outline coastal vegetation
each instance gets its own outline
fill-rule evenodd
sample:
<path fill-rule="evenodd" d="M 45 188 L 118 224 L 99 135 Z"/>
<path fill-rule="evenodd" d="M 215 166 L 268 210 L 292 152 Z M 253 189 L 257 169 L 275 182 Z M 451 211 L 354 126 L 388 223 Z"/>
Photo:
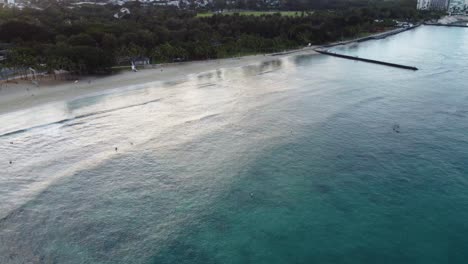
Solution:
<path fill-rule="evenodd" d="M 379 32 L 395 26 L 395 20 L 411 22 L 415 22 L 438 17 L 439 13 L 425 12 L 418 12 L 413 1 L 403 0 L 388 2 L 378 2 L 364 6 L 353 5 L 338 9 L 299 10 L 292 12 L 284 12 L 217 13 L 213 12 L 208 15 L 198 15 L 203 11 L 154 6 L 143 6 L 137 2 L 124 5 L 132 12 L 116 19 L 115 14 L 120 11 L 120 6 L 110 6 L 86 5 L 74 8 L 68 8 L 56 3 L 51 3 L 43 10 L 28 8 L 21 10 L 6 8 L 0 9 L 0 41 L 3 46 L 6 60 L 2 61 L 2 68 L 14 69 L 18 72 L 32 68 L 38 71 L 52 72 L 56 70 L 64 70 L 80 74 L 106 72 L 116 65 L 129 65 L 130 61 L 141 59 L 153 63 L 222 58 L 249 54 L 275 52 L 305 46 L 309 44 L 319 44 L 356 37 L 365 33 Z"/>

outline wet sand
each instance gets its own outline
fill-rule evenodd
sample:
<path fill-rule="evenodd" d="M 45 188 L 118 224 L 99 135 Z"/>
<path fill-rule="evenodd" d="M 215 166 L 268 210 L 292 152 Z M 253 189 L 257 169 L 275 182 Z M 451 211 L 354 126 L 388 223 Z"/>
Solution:
<path fill-rule="evenodd" d="M 232 68 L 245 66 L 259 63 L 270 60 L 294 55 L 307 54 L 316 54 L 312 47 L 300 49 L 281 53 L 256 55 L 234 58 L 189 62 L 179 63 L 161 64 L 149 69 L 142 69 L 137 72 L 127 71 L 123 71 L 117 74 L 101 77 L 93 77 L 91 76 L 83 77 L 78 80 L 65 81 L 63 80 L 48 80 L 40 81 L 38 86 L 32 83 L 31 80 L 17 80 L 16 82 L 2 83 L 0 90 L 0 114 L 11 112 L 57 101 L 64 101 L 93 94 L 106 92 L 106 90 L 127 88 L 133 85 L 137 85 L 152 82 L 165 82 L 177 80 L 191 74 L 198 74 L 204 72 L 221 68 Z"/>

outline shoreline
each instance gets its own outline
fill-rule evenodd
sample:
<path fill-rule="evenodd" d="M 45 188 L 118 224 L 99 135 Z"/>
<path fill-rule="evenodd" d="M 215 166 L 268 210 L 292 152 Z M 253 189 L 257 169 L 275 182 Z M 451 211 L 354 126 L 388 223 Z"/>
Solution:
<path fill-rule="evenodd" d="M 455 27 L 468 28 L 468 25 L 462 25 L 452 24 L 448 24 L 432 23 L 424 23 L 424 25 L 431 26 L 448 27 Z"/>
<path fill-rule="evenodd" d="M 188 75 L 194 74 L 198 74 L 222 68 L 236 68 L 261 63 L 266 61 L 304 54 L 320 54 L 317 50 L 347 44 L 385 38 L 394 35 L 413 29 L 420 25 L 408 28 L 398 28 L 350 40 L 331 43 L 323 45 L 312 46 L 280 52 L 210 60 L 194 61 L 159 64 L 150 65 L 136 72 L 125 70 L 114 74 L 103 76 L 84 76 L 77 80 L 53 80 L 49 79 L 40 81 L 39 85 L 35 85 L 31 80 L 26 80 L 16 79 L 15 82 L 2 83 L 0 87 L 0 115 L 59 101 L 66 101 L 95 94 L 99 94 L 116 89 L 123 89 L 130 86 L 154 82 L 167 82 L 176 81 L 181 79 Z"/>
<path fill-rule="evenodd" d="M 198 74 L 222 68 L 234 68 L 246 66 L 296 55 L 307 54 L 319 54 L 313 49 L 317 46 L 311 46 L 277 53 L 252 55 L 238 57 L 209 60 L 159 64 L 154 65 L 150 68 L 145 68 L 141 69 L 137 72 L 125 71 L 105 76 L 85 76 L 77 80 L 42 80 L 37 87 L 31 80 L 21 80 L 17 79 L 14 83 L 10 82 L 0 85 L 0 115 L 59 101 L 66 101 L 95 94 L 99 94 L 108 91 L 116 89 L 122 89 L 131 86 L 154 82 L 167 82 L 176 81 L 186 77 L 187 75 Z"/>
<path fill-rule="evenodd" d="M 402 33 L 417 28 L 423 24 L 417 24 L 415 25 L 410 27 L 402 28 L 397 28 L 367 36 L 354 39 L 336 42 L 324 45 L 321 45 L 316 48 L 317 49 L 329 48 L 337 46 L 346 45 L 353 43 L 359 43 L 367 41 L 374 40 L 384 39 L 388 37 Z"/>

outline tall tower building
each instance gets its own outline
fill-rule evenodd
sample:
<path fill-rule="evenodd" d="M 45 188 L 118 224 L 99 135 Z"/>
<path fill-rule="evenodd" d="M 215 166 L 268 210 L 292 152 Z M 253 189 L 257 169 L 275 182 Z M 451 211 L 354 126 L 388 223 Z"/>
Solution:
<path fill-rule="evenodd" d="M 449 4 L 448 11 L 453 14 L 465 14 L 467 10 L 467 4 L 466 0 L 450 0 Z"/>
<path fill-rule="evenodd" d="M 447 10 L 448 8 L 448 0 L 431 0 L 430 7 L 430 9 L 435 10 Z"/>
<path fill-rule="evenodd" d="M 417 3 L 417 9 L 420 10 L 428 10 L 430 7 L 430 0 L 418 0 Z"/>
<path fill-rule="evenodd" d="M 417 0 L 417 9 L 422 10 L 447 10 L 449 5 L 449 0 Z M 450 0 L 451 1 L 466 1 L 464 0 Z"/>

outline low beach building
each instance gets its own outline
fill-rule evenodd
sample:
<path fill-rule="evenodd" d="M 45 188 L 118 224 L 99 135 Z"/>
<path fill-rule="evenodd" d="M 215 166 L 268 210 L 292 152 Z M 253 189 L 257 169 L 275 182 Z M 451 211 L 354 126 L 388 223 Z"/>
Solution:
<path fill-rule="evenodd" d="M 150 58 L 146 57 L 137 57 L 132 59 L 133 63 L 137 66 L 148 65 L 150 64 Z"/>

